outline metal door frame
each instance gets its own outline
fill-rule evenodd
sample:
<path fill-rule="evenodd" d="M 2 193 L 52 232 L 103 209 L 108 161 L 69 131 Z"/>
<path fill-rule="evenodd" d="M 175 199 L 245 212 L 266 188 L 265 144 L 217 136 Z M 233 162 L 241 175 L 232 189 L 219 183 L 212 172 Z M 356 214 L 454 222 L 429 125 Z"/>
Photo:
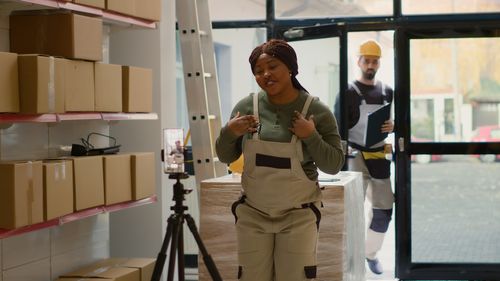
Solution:
<path fill-rule="evenodd" d="M 396 185 L 397 189 L 396 198 L 396 277 L 403 280 L 408 279 L 414 280 L 423 279 L 493 280 L 500 276 L 500 264 L 459 263 L 415 263 L 411 261 L 412 252 L 411 245 L 412 240 L 411 233 L 412 222 L 411 217 L 411 155 L 420 154 L 464 155 L 471 154 L 500 154 L 500 143 L 435 142 L 411 142 L 410 90 L 411 86 L 410 71 L 410 43 L 411 39 L 462 38 L 493 37 L 500 37 L 500 21 L 485 20 L 472 22 L 462 21 L 440 23 L 432 22 L 422 23 L 417 26 L 408 25 L 397 28 L 395 34 L 395 48 L 396 52 L 395 69 L 395 93 L 395 107 L 396 125 L 398 129 L 395 133 L 396 143 Z"/>

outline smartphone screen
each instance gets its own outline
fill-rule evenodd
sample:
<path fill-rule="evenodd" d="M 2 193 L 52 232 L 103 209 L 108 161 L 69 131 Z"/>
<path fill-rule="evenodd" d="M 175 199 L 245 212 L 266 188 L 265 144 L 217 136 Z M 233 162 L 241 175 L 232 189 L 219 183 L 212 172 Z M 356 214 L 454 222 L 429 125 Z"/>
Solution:
<path fill-rule="evenodd" d="M 184 134 L 183 129 L 175 128 L 167 128 L 163 130 L 163 141 L 164 163 L 164 173 L 184 173 Z"/>

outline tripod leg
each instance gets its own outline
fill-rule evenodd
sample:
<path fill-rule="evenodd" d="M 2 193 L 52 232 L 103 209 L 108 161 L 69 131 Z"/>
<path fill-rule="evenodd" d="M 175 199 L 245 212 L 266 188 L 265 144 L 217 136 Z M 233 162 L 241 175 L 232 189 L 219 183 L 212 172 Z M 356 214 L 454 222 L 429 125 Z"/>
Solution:
<path fill-rule="evenodd" d="M 211 276 L 212 280 L 217 281 L 222 281 L 222 279 L 220 275 L 212 258 L 208 253 L 205 247 L 197 230 L 197 228 L 194 220 L 189 214 L 185 214 L 185 219 L 189 228 L 193 235 L 202 254 L 204 262 Z"/>
<path fill-rule="evenodd" d="M 151 281 L 159 281 L 161 277 L 166 258 L 166 253 L 171 236 L 172 235 L 173 225 L 174 219 L 173 221 L 173 216 L 170 216 L 167 221 L 167 228 L 166 232 L 160 252 L 158 254 L 154 269 L 152 276 Z"/>
<path fill-rule="evenodd" d="M 185 281 L 185 260 L 184 253 L 183 224 L 183 219 L 181 219 L 181 225 L 179 229 L 179 235 L 177 247 L 178 248 L 177 252 L 178 256 L 178 281 Z"/>
<path fill-rule="evenodd" d="M 175 214 L 174 217 L 174 228 L 172 238 L 172 242 L 170 248 L 170 256 L 169 261 L 168 274 L 167 281 L 173 281 L 176 255 L 177 248 L 179 244 L 178 245 L 180 231 L 182 228 L 182 222 L 183 218 L 180 214 Z"/>

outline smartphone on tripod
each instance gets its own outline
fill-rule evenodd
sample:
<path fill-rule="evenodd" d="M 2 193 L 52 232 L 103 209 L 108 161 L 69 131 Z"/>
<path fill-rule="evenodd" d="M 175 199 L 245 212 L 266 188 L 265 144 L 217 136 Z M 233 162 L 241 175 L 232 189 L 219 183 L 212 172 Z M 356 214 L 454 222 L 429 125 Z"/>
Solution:
<path fill-rule="evenodd" d="M 170 174 L 183 173 L 185 172 L 184 161 L 184 130 L 181 128 L 164 128 L 163 131 L 163 145 L 164 173 Z"/>

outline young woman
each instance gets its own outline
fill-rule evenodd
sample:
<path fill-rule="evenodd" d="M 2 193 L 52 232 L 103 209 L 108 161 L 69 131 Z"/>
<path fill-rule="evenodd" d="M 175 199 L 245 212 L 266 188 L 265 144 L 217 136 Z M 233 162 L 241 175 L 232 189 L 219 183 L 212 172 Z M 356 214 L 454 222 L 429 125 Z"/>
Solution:
<path fill-rule="evenodd" d="M 320 220 L 321 192 L 317 181 L 318 175 L 317 168 L 328 174 L 335 174 L 343 167 L 344 157 L 335 118 L 329 108 L 307 92 L 297 79 L 298 69 L 296 53 L 291 46 L 284 41 L 273 39 L 255 48 L 249 58 L 252 72 L 262 91 L 242 99 L 234 108 L 230 120 L 222 129 L 216 143 L 217 154 L 220 160 L 226 163 L 234 162 L 243 152 L 244 160 L 242 178 L 243 196 L 234 204 L 232 209 L 236 220 L 239 265 L 238 278 L 245 281 L 289 281 L 310 280 L 316 278 L 316 247 Z"/>

